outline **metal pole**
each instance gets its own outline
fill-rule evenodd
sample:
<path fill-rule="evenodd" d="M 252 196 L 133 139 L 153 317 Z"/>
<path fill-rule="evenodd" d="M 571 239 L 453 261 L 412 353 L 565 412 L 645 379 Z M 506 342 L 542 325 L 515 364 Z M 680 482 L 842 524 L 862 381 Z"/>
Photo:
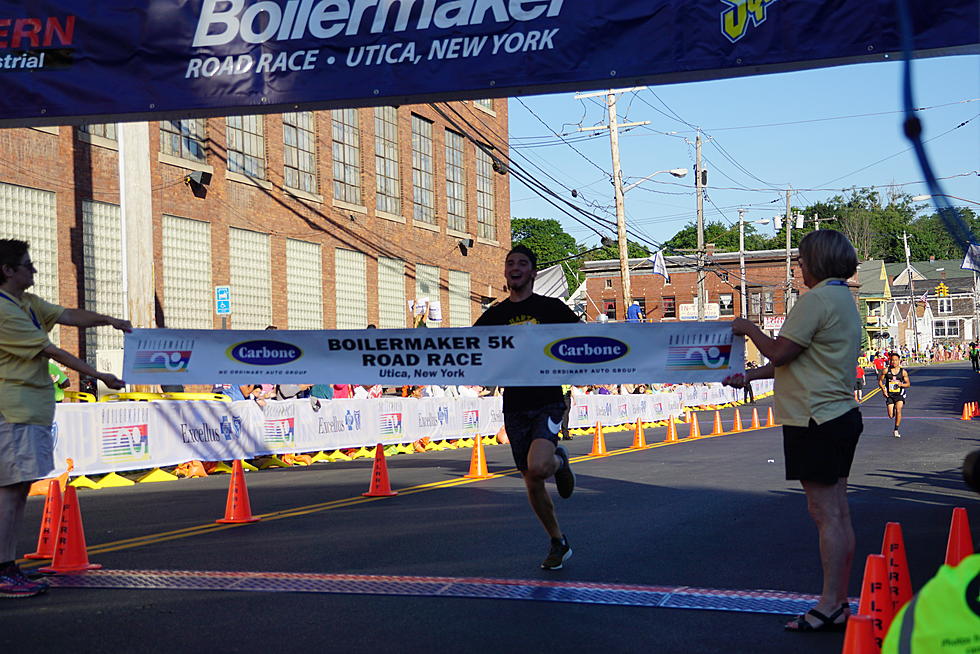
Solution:
<path fill-rule="evenodd" d="M 629 269 L 628 264 L 628 244 L 625 217 L 624 197 L 619 155 L 618 132 L 618 127 L 616 107 L 616 96 L 613 92 L 607 95 L 607 102 L 609 117 L 609 127 L 613 174 L 613 183 L 615 191 L 615 206 L 617 221 L 617 233 L 623 297 L 623 315 L 625 316 L 632 300 Z"/>
<path fill-rule="evenodd" d="M 746 305 L 747 300 L 746 295 L 746 285 L 745 254 L 744 231 L 744 209 L 739 209 L 739 244 L 740 266 L 740 313 L 743 318 L 747 316 Z"/>
<path fill-rule="evenodd" d="M 918 326 L 915 299 L 914 284 L 910 262 L 910 253 L 908 245 L 908 236 L 907 232 L 903 231 L 903 240 L 906 259 L 909 288 L 911 296 L 911 305 L 910 309 L 911 313 L 913 328 L 913 348 L 916 353 L 912 356 L 917 356 L 918 350 Z"/>
<path fill-rule="evenodd" d="M 699 321 L 704 321 L 706 300 L 704 266 L 705 260 L 704 225 L 703 206 L 703 193 L 706 180 L 706 175 L 702 168 L 702 159 L 701 155 L 702 141 L 699 130 L 696 137 L 696 191 L 697 225 L 697 315 Z"/>
<path fill-rule="evenodd" d="M 786 189 L 786 208 L 784 222 L 786 233 L 786 294 L 784 299 L 785 313 L 787 316 L 792 306 L 792 290 L 793 286 L 792 281 L 791 256 L 791 241 L 792 223 L 793 219 L 791 205 L 791 189 Z"/>

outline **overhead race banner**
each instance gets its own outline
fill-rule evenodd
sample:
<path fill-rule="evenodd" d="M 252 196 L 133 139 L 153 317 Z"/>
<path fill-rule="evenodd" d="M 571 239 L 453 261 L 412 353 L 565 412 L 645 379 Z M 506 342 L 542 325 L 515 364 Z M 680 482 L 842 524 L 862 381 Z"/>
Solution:
<path fill-rule="evenodd" d="M 887 59 L 900 51 L 896 0 L 691 0 L 615 0 L 309 0 L 104 0 L 81 3 L 75 0 L 0 3 L 0 69 L 6 90 L 0 99 L 0 126 L 99 122 L 405 103 L 473 97 L 503 97 L 553 91 L 702 80 Z M 920 56 L 977 52 L 980 9 L 976 0 L 909 0 L 916 50 Z"/>
<path fill-rule="evenodd" d="M 398 385 L 428 385 L 541 386 L 563 384 L 718 382 L 744 368 L 744 338 L 733 338 L 730 321 L 689 324 L 639 323 L 598 325 L 585 323 L 436 329 L 291 331 L 137 329 L 125 336 L 123 377 L 128 384 L 301 383 L 340 383 Z"/>

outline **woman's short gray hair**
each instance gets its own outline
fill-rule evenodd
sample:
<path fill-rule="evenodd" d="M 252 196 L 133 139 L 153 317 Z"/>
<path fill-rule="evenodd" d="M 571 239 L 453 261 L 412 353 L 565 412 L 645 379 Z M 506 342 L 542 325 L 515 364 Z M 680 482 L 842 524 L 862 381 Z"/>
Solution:
<path fill-rule="evenodd" d="M 856 271 L 858 263 L 856 251 L 846 236 L 839 231 L 826 229 L 811 232 L 802 239 L 799 245 L 799 257 L 804 260 L 809 272 L 818 282 L 828 278 L 850 278 Z"/>

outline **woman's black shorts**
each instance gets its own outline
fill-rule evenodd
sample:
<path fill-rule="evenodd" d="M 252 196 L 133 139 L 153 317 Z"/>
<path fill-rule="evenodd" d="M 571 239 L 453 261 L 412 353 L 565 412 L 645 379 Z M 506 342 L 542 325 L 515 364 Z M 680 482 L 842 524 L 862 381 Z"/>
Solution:
<path fill-rule="evenodd" d="M 863 429 L 862 416 L 857 407 L 840 416 L 817 426 L 812 417 L 807 427 L 783 426 L 786 480 L 811 481 L 830 485 L 836 483 L 838 479 L 848 477 L 858 441 Z"/>

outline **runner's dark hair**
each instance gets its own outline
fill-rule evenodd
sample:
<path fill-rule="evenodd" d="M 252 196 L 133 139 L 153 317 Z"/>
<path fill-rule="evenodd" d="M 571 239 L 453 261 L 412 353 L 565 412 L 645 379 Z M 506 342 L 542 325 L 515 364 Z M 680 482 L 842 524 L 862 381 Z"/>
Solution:
<path fill-rule="evenodd" d="M 28 252 L 29 246 L 28 242 L 12 239 L 0 239 L 0 284 L 7 282 L 7 277 L 2 270 L 2 266 L 6 265 L 15 268 L 20 264 L 24 256 Z"/>
<path fill-rule="evenodd" d="M 537 256 L 531 249 L 526 246 L 520 244 L 513 247 L 508 253 L 508 257 L 512 254 L 516 253 L 523 254 L 528 257 L 533 267 L 537 268 Z"/>

